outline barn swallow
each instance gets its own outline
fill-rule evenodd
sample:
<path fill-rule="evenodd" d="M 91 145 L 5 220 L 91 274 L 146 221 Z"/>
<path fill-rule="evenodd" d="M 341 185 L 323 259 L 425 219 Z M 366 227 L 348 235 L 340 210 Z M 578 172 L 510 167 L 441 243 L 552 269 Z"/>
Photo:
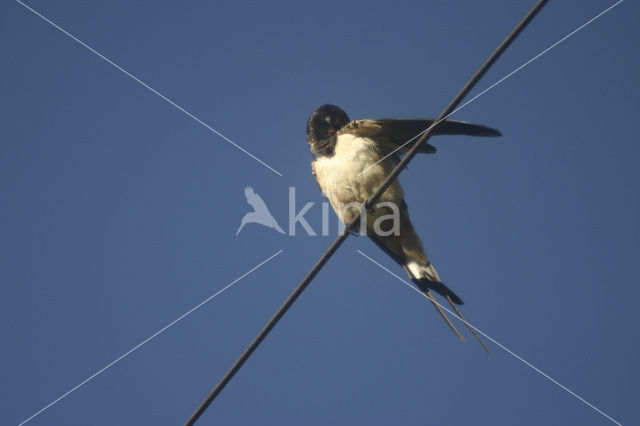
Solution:
<path fill-rule="evenodd" d="M 312 112 L 307 123 L 306 134 L 314 159 L 311 164 L 312 172 L 322 192 L 329 200 L 334 210 L 343 223 L 348 224 L 358 215 L 353 206 L 361 206 L 369 199 L 398 163 L 402 152 L 407 152 L 413 144 L 409 143 L 433 124 L 433 119 L 363 119 L 351 121 L 342 109 L 333 105 L 323 105 Z M 487 347 L 463 317 L 456 305 L 464 304 L 459 296 L 443 283 L 426 253 L 409 217 L 402 187 L 397 178 L 383 193 L 375 206 L 367 212 L 360 211 L 360 231 L 366 235 L 404 269 L 408 276 L 432 303 L 447 323 L 460 339 L 465 340 L 433 297 L 432 290 L 444 297 L 469 329 L 487 351 Z M 463 135 L 492 137 L 501 136 L 500 131 L 484 126 L 461 121 L 444 120 L 434 130 L 432 135 Z M 436 147 L 424 142 L 417 152 L 431 154 L 436 153 Z M 399 216 L 396 224 L 381 220 L 395 213 Z"/>

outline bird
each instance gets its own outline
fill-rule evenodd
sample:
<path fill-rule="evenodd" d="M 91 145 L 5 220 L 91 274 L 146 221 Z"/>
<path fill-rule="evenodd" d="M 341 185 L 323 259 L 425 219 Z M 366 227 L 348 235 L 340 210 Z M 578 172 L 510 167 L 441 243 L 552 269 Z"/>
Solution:
<path fill-rule="evenodd" d="M 397 179 L 382 193 L 376 205 L 364 212 L 362 206 L 375 192 L 401 159 L 400 155 L 408 151 L 417 137 L 434 123 L 434 119 L 359 119 L 351 121 L 346 113 L 338 106 L 327 104 L 315 109 L 309 117 L 306 127 L 306 135 L 313 158 L 311 169 L 321 191 L 328 199 L 334 211 L 343 223 L 353 225 L 348 231 L 364 233 L 389 256 L 403 268 L 411 280 L 432 303 L 442 317 L 461 340 L 465 340 L 433 297 L 432 290 L 445 298 L 463 322 L 485 349 L 489 350 L 463 316 L 456 305 L 462 305 L 463 301 L 456 293 L 443 283 L 425 251 L 419 236 L 412 224 L 401 184 Z M 502 136 L 498 130 L 478 124 L 453 120 L 442 120 L 433 130 L 433 135 L 462 135 L 492 137 Z M 419 153 L 432 154 L 437 152 L 436 147 L 424 142 L 418 149 Z M 359 223 L 351 224 L 359 212 Z"/>
<path fill-rule="evenodd" d="M 252 187 L 248 186 L 244 190 L 247 203 L 253 207 L 254 211 L 246 213 L 243 217 L 240 225 L 236 233 L 236 237 L 247 223 L 257 223 L 274 229 L 281 234 L 285 233 L 278 224 L 277 222 L 270 212 L 267 206 L 260 196 L 254 191 Z"/>

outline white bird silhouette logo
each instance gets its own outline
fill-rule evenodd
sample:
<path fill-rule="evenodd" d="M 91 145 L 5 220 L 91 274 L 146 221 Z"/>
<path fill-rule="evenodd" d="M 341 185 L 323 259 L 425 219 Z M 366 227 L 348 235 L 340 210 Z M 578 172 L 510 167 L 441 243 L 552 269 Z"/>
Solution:
<path fill-rule="evenodd" d="M 237 236 L 246 223 L 257 223 L 276 230 L 281 234 L 285 233 L 278 224 L 277 222 L 270 212 L 267 206 L 260 196 L 254 191 L 252 187 L 249 186 L 245 188 L 245 194 L 247 202 L 254 210 L 245 214 L 236 233 Z"/>

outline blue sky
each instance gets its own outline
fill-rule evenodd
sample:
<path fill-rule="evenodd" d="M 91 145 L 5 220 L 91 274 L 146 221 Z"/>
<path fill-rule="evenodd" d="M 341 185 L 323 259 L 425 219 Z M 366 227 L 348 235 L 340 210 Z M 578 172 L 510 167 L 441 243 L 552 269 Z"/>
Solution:
<path fill-rule="evenodd" d="M 309 113 L 324 102 L 340 105 L 352 118 L 435 117 L 534 2 L 268 2 L 94 2 L 34 0 L 26 3 L 282 173 L 278 176 L 15 2 L 0 6 L 1 97 L 0 208 L 0 424 L 17 424 L 281 249 L 282 253 L 173 326 L 33 419 L 27 424 L 182 424 L 336 236 L 309 236 L 299 226 L 294 237 L 252 224 L 234 235 L 248 208 L 242 190 L 251 185 L 285 229 L 288 221 L 288 187 L 295 186 L 298 205 L 315 202 L 305 218 L 319 230 L 323 199 L 312 177 L 304 127 Z M 637 258 L 640 254 L 640 187 L 637 77 L 640 73 L 637 3 L 626 1 L 456 114 L 455 118 L 486 124 L 503 131 L 502 139 L 432 138 L 439 154 L 417 157 L 401 177 L 412 219 L 441 277 L 465 300 L 464 313 L 476 326 L 624 425 L 638 422 L 639 374 Z M 403 271 L 365 238 L 349 239 L 201 419 L 203 424 L 239 425 L 612 424 L 609 420 L 493 344 L 491 356 L 471 339 L 461 344 L 424 299 L 355 251 L 360 250 L 397 274 Z M 550 3 L 473 91 L 478 93 L 615 2 L 591 0 Z"/>

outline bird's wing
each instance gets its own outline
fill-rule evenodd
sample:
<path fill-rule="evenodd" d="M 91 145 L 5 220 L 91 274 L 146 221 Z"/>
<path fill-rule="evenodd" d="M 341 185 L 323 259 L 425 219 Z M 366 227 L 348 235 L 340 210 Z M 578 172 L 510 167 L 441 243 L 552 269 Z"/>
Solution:
<path fill-rule="evenodd" d="M 433 124 L 434 119 L 363 119 L 352 121 L 341 129 L 339 133 L 347 133 L 369 138 L 377 143 L 386 154 L 399 148 L 403 152 L 408 151 L 414 144 L 406 142 L 414 141 L 427 129 Z M 481 125 L 461 121 L 449 120 L 443 120 L 435 129 L 432 135 L 458 135 L 481 136 L 502 136 L 498 130 Z M 435 153 L 437 148 L 427 143 L 423 143 L 417 152 L 424 153 Z"/>
<path fill-rule="evenodd" d="M 248 203 L 253 207 L 255 212 L 262 211 L 269 211 L 266 205 L 260 196 L 250 187 L 245 187 L 245 195 Z"/>

